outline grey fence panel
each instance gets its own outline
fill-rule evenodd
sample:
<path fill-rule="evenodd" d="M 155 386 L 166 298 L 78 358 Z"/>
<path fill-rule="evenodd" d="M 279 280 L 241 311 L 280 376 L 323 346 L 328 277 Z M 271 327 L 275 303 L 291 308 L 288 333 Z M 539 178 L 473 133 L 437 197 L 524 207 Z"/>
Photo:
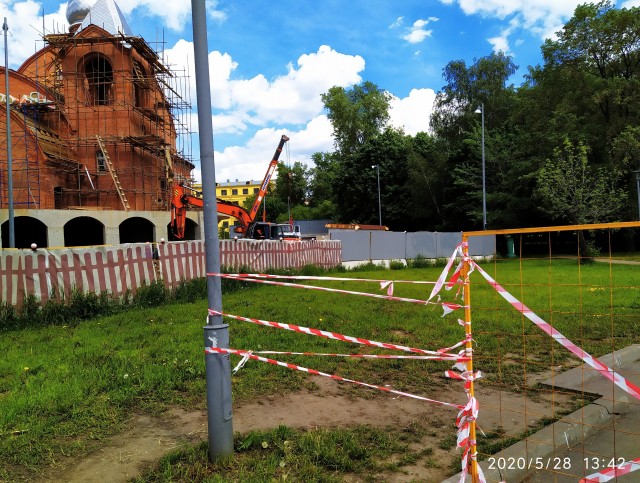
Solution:
<path fill-rule="evenodd" d="M 409 259 L 415 258 L 420 255 L 426 258 L 449 258 L 462 239 L 462 232 L 416 232 L 412 233 L 371 231 L 361 230 L 356 231 L 344 230 L 329 230 L 331 239 L 342 240 L 342 261 Z M 495 254 L 496 246 L 496 240 L 494 234 L 469 238 L 470 256 L 490 256 Z"/>
<path fill-rule="evenodd" d="M 474 236 L 468 238 L 469 246 L 469 256 L 488 256 L 495 255 L 496 251 L 496 235 L 485 235 L 483 236 Z"/>
<path fill-rule="evenodd" d="M 436 252 L 437 244 L 436 233 L 432 232 L 414 232 L 412 233 L 406 233 L 406 258 L 413 259 L 420 255 L 426 258 L 437 258 Z"/>
<path fill-rule="evenodd" d="M 457 245 L 461 242 L 462 238 L 462 234 L 459 232 L 436 232 L 437 241 L 437 245 L 436 258 L 450 257 Z"/>
<path fill-rule="evenodd" d="M 370 231 L 357 231 L 337 230 L 330 233 L 332 240 L 342 240 L 342 261 L 352 261 L 367 260 L 371 259 L 370 255 L 371 251 L 371 242 Z"/>
<path fill-rule="evenodd" d="M 378 231 L 371 231 L 371 249 L 370 258 L 376 260 L 389 260 L 393 259 L 397 260 L 406 258 L 406 251 L 405 247 L 406 233 L 402 232 Z"/>

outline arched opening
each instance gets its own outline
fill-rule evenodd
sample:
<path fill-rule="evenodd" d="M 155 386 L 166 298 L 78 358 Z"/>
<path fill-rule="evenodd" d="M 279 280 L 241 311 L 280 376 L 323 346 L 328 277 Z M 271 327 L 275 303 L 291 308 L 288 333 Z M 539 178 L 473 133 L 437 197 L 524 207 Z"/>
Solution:
<path fill-rule="evenodd" d="M 64 243 L 66 247 L 83 246 L 96 246 L 104 244 L 104 225 L 99 221 L 91 217 L 81 216 L 71 220 L 64 225 Z"/>
<path fill-rule="evenodd" d="M 113 81 L 113 70 L 110 62 L 103 56 L 94 55 L 89 57 L 85 62 L 83 68 L 86 82 L 88 103 L 90 105 L 108 105 L 112 99 L 111 92 Z"/>
<path fill-rule="evenodd" d="M 41 221 L 31 217 L 25 216 L 19 216 L 14 218 L 14 226 L 15 248 L 29 248 L 33 242 L 40 248 L 48 247 L 47 226 Z M 9 223 L 8 220 L 3 223 L 1 228 L 2 238 L 2 248 L 9 248 Z"/>
<path fill-rule="evenodd" d="M 193 240 L 200 239 L 199 234 L 199 228 L 198 224 L 189 218 L 186 218 L 185 223 L 184 239 L 180 240 L 174 237 L 172 233 L 170 224 L 167 225 L 167 230 L 169 234 L 169 241 L 178 241 Z"/>
<path fill-rule="evenodd" d="M 141 217 L 132 217 L 122 222 L 119 227 L 119 237 L 120 243 L 136 243 L 155 242 L 154 227 L 153 223 L 146 219 Z"/>

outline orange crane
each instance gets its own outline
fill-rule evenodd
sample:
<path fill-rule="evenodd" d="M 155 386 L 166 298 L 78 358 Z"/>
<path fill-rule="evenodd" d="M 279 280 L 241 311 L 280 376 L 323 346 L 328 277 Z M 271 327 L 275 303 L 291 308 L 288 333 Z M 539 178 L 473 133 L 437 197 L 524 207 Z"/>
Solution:
<path fill-rule="evenodd" d="M 243 237 L 280 239 L 285 238 L 300 238 L 299 231 L 289 224 L 278 225 L 270 223 L 256 223 L 255 218 L 261 203 L 265 195 L 284 145 L 290 139 L 283 134 L 262 182 L 255 201 L 250 211 L 236 204 L 217 198 L 217 212 L 233 217 L 239 221 L 240 225 L 234 230 Z M 181 184 L 174 186 L 171 211 L 171 231 L 173 236 L 178 239 L 183 239 L 185 235 L 186 214 L 189 207 L 204 207 L 204 200 L 196 195 L 200 194 L 191 188 Z"/>

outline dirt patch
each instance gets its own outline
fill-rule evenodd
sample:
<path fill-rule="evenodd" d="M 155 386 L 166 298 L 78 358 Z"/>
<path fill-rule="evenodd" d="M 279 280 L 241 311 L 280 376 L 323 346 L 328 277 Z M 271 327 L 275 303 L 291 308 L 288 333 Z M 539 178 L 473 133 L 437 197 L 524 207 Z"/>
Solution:
<path fill-rule="evenodd" d="M 451 473 L 450 464 L 457 453 L 455 449 L 441 450 L 437 444 L 448 436 L 455 436 L 454 422 L 457 411 L 452 408 L 438 406 L 409 398 L 382 395 L 366 399 L 342 394 L 340 386 L 333 381 L 317 378 L 316 383 L 320 390 L 266 398 L 265 402 L 246 404 L 234 408 L 233 419 L 234 432 L 244 433 L 253 430 L 268 429 L 283 425 L 299 428 L 338 427 L 366 424 L 377 427 L 408 427 L 416 423 L 428 429 L 416 449 L 433 448 L 414 465 L 403 467 L 403 472 L 386 475 L 384 479 L 389 482 L 440 481 Z M 51 470 L 40 481 L 63 481 L 73 483 L 101 481 L 107 483 L 124 482 L 139 475 L 144 468 L 153 464 L 165 454 L 185 444 L 193 444 L 207 439 L 207 419 L 205 411 L 186 411 L 182 409 L 174 409 L 159 417 L 137 415 L 130 420 L 128 430 L 108 440 L 104 446 L 80 461 L 63 461 L 60 466 Z M 552 402 L 541 396 L 532 400 L 521 395 L 498 391 L 482 387 L 476 393 L 481 405 L 478 426 L 486 432 L 500 429 L 509 435 L 517 435 L 540 418 L 552 416 L 552 407 L 558 408 L 558 397 Z M 432 397 L 447 402 L 463 403 L 466 398 L 458 385 L 440 388 Z"/>

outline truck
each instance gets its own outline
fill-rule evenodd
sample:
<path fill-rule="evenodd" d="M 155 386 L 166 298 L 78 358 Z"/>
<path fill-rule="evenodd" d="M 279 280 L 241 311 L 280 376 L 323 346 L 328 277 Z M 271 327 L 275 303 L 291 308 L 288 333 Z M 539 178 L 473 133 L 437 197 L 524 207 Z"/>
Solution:
<path fill-rule="evenodd" d="M 268 167 L 266 174 L 260 186 L 259 191 L 250 211 L 235 203 L 217 198 L 217 209 L 218 213 L 230 216 L 239 221 L 234 230 L 243 238 L 283 240 L 303 240 L 299 227 L 291 222 L 282 224 L 271 223 L 264 221 L 254 221 L 276 167 L 284 145 L 289 139 L 286 135 L 282 135 L 277 148 Z M 184 184 L 176 184 L 174 187 L 171 208 L 171 220 L 170 227 L 173 237 L 177 239 L 184 239 L 185 234 L 186 216 L 187 210 L 191 207 L 201 208 L 205 205 L 200 193 Z"/>

